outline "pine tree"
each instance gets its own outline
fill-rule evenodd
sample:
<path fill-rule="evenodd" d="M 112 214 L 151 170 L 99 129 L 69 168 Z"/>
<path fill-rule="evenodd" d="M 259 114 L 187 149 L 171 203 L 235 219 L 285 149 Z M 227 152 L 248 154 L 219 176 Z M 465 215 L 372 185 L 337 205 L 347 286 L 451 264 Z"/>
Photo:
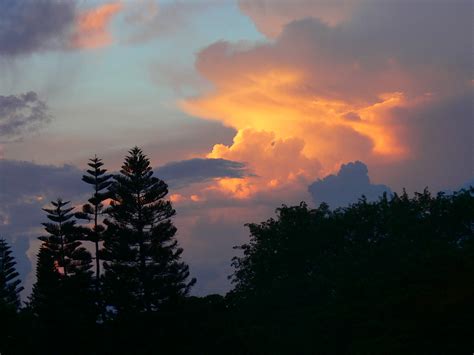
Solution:
<path fill-rule="evenodd" d="M 65 207 L 70 203 L 59 200 L 51 202 L 54 208 L 48 209 L 43 209 L 47 214 L 47 218 L 51 221 L 43 224 L 48 235 L 38 238 L 43 241 L 38 255 L 37 268 L 37 281 L 33 289 L 30 305 L 36 314 L 43 320 L 53 322 L 74 317 L 78 323 L 84 320 L 89 320 L 95 317 L 95 308 L 91 295 L 91 275 L 92 259 L 90 254 L 81 244 L 78 240 L 82 238 L 81 229 L 75 225 L 74 214 L 72 213 L 73 208 Z"/>
<path fill-rule="evenodd" d="M 82 180 L 93 187 L 93 196 L 87 200 L 89 203 L 82 205 L 82 213 L 76 213 L 76 217 L 82 219 L 86 219 L 94 224 L 87 231 L 87 240 L 91 241 L 95 244 L 96 278 L 96 291 L 99 292 L 100 266 L 99 245 L 103 240 L 104 227 L 100 222 L 99 218 L 102 216 L 104 207 L 103 202 L 108 198 L 108 194 L 106 190 L 112 182 L 110 180 L 112 176 L 105 173 L 108 171 L 102 168 L 103 165 L 102 160 L 96 157 L 89 159 L 88 167 L 92 168 L 87 170 L 88 175 L 83 175 Z"/>
<path fill-rule="evenodd" d="M 162 304 L 176 300 L 186 295 L 195 280 L 187 281 L 189 274 L 189 267 L 179 260 L 183 251 L 174 239 L 176 229 L 171 220 L 175 213 L 170 201 L 164 199 L 168 192 L 167 184 L 154 176 L 149 160 L 138 147 L 129 151 L 119 175 L 114 176 L 114 182 L 110 187 L 111 204 L 107 211 L 109 218 L 103 222 L 108 226 L 104 246 L 104 256 L 105 282 L 110 304 L 114 306 L 118 312 L 135 311 L 153 311 L 159 309 Z"/>
<path fill-rule="evenodd" d="M 62 301 L 60 285 L 62 276 L 59 272 L 54 259 L 54 253 L 43 244 L 40 248 L 37 256 L 36 271 L 36 282 L 33 287 L 32 293 L 29 299 L 29 306 L 37 316 L 39 316 L 41 320 L 47 323 L 53 323 L 60 318 L 61 312 L 61 303 Z"/>
<path fill-rule="evenodd" d="M 90 274 L 91 262 L 91 254 L 82 246 L 80 241 L 81 237 L 80 229 L 76 227 L 73 213 L 71 213 L 74 207 L 65 207 L 71 202 L 59 200 L 51 202 L 54 208 L 50 209 L 43 209 L 47 214 L 47 218 L 53 222 L 42 223 L 49 235 L 38 238 L 44 242 L 44 247 L 50 249 L 54 256 L 59 270 L 65 277 L 71 276 L 82 273 Z"/>
<path fill-rule="evenodd" d="M 17 310 L 20 305 L 20 299 L 19 294 L 23 289 L 23 287 L 19 287 L 21 280 L 17 279 L 19 275 L 15 268 L 16 263 L 12 254 L 10 247 L 4 239 L 0 239 L 0 302 L 3 306 Z"/>

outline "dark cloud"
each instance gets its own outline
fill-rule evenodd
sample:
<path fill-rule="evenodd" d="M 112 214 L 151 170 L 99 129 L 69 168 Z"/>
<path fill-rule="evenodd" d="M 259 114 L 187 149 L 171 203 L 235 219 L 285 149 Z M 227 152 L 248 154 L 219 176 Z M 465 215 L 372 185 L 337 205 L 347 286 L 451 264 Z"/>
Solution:
<path fill-rule="evenodd" d="M 366 165 L 359 161 L 342 165 L 337 175 L 330 175 L 316 181 L 309 186 L 309 191 L 313 198 L 314 202 L 318 204 L 324 202 L 328 204 L 333 208 L 346 206 L 357 201 L 363 195 L 370 201 L 375 200 L 385 192 L 391 193 L 390 187 L 383 185 L 376 185 L 371 183 L 368 174 L 368 169 Z"/>
<path fill-rule="evenodd" d="M 0 56 L 10 56 L 25 55 L 44 50 L 63 48 L 68 38 L 75 17 L 76 9 L 76 1 L 41 0 L 37 1 L 27 0 L 2 0 L 0 3 Z"/>
<path fill-rule="evenodd" d="M 187 160 L 171 162 L 154 170 L 156 175 L 157 176 L 165 181 L 175 188 L 183 187 L 192 183 L 202 182 L 214 178 L 241 178 L 249 175 L 249 171 L 244 163 L 223 159 L 208 159 L 196 158 Z"/>
<path fill-rule="evenodd" d="M 38 96 L 35 92 L 31 91 L 24 94 L 18 95 L 0 96 L 0 141 L 9 141 L 19 139 L 23 133 L 32 131 L 38 128 L 42 125 L 50 120 L 50 117 L 46 103 L 38 98 Z"/>
<path fill-rule="evenodd" d="M 431 99 L 427 104 L 419 106 L 402 108 L 393 108 L 386 119 L 388 129 L 396 133 L 397 139 L 404 145 L 410 147 L 411 159 L 397 163 L 386 164 L 382 162 L 378 168 L 377 179 L 385 182 L 394 188 L 399 189 L 405 187 L 412 191 L 421 190 L 426 187 L 433 191 L 443 190 L 447 187 L 455 188 L 472 177 L 474 169 L 474 147 L 473 143 L 474 129 L 473 94 L 469 92 L 461 95 Z"/>

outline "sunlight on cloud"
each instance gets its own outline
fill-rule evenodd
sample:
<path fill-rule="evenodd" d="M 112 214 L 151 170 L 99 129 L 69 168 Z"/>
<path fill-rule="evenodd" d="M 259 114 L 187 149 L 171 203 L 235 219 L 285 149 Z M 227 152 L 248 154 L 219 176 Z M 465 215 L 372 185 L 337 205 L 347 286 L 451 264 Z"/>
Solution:
<path fill-rule="evenodd" d="M 123 6 L 121 2 L 110 3 L 104 4 L 92 9 L 83 11 L 76 19 L 75 31 L 71 39 L 71 47 L 78 49 L 91 49 L 100 48 L 109 45 L 114 41 L 108 29 L 108 26 L 113 17 L 122 10 Z"/>
<path fill-rule="evenodd" d="M 343 162 L 371 155 L 383 156 L 389 159 L 398 159 L 408 155 L 408 149 L 399 143 L 393 130 L 387 129 L 383 119 L 384 114 L 392 108 L 405 106 L 409 104 L 405 96 L 399 92 L 380 94 L 378 102 L 362 105 L 340 99 L 335 99 L 313 96 L 309 90 L 305 90 L 304 74 L 296 71 L 272 69 L 267 72 L 238 76 L 235 83 L 231 79 L 222 83 L 217 80 L 215 91 L 207 95 L 185 101 L 181 106 L 190 114 L 210 119 L 218 120 L 238 131 L 231 146 L 216 144 L 208 157 L 248 162 L 260 178 L 230 179 L 220 179 L 218 186 L 223 189 L 232 191 L 237 198 L 244 198 L 253 194 L 257 189 L 269 189 L 290 181 L 298 176 L 308 179 L 333 171 Z M 358 119 L 347 119 L 351 115 Z"/>

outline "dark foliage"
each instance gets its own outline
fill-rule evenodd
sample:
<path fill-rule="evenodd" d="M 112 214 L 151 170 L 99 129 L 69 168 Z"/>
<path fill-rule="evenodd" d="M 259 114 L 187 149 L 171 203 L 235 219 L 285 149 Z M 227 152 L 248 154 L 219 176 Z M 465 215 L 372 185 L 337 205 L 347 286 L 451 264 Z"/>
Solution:
<path fill-rule="evenodd" d="M 231 277 L 236 287 L 228 296 L 232 309 L 246 311 L 241 330 L 245 332 L 245 342 L 259 353 L 349 353 L 353 354 L 400 353 L 446 354 L 467 353 L 474 349 L 472 326 L 474 319 L 474 202 L 474 189 L 447 196 L 440 194 L 434 198 L 427 190 L 410 199 L 406 193 L 389 199 L 385 196 L 375 203 L 369 203 L 364 199 L 348 208 L 331 211 L 324 205 L 311 211 L 305 204 L 277 209 L 278 217 L 259 224 L 250 224 L 251 241 L 240 247 L 244 254 L 233 259 L 235 274 Z"/>
<path fill-rule="evenodd" d="M 20 300 L 19 293 L 24 289 L 20 285 L 22 281 L 18 279 L 19 275 L 15 268 L 16 263 L 12 255 L 11 248 L 4 239 L 0 239 L 0 308 L 10 308 L 16 311 L 20 305 Z"/>
<path fill-rule="evenodd" d="M 110 183 L 99 159 L 91 159 L 89 174 L 83 178 L 94 187 L 94 194 L 78 216 L 94 221 L 93 228 L 76 227 L 72 210 L 62 200 L 54 201 L 52 209 L 45 209 L 51 222 L 43 224 L 49 235 L 40 238 L 43 242 L 38 255 L 36 283 L 28 306 L 17 312 L 19 285 L 8 247 L 0 241 L 0 290 L 4 307 L 0 309 L 0 352 L 7 354 L 255 354 L 469 354 L 474 348 L 474 210 L 474 189 L 432 196 L 427 190 L 411 198 L 406 194 L 380 197 L 379 201 L 369 203 L 365 198 L 346 208 L 331 211 L 325 203 L 312 210 L 305 203 L 277 208 L 277 217 L 258 224 L 249 224 L 250 242 L 236 248 L 240 253 L 231 261 L 235 271 L 230 277 L 235 288 L 225 296 L 190 297 L 186 294 L 195 280 L 188 281 L 189 267 L 180 260 L 182 250 L 178 246 L 172 221 L 175 211 L 165 198 L 168 192 L 167 185 L 153 175 L 148 158 L 137 147 L 129 152 L 120 173 Z M 79 240 L 94 241 L 97 251 L 102 237 L 105 246 L 98 256 L 104 260 L 103 293 L 92 293 L 92 259 Z M 98 221 L 105 197 L 112 199 L 103 228 Z M 97 305 L 108 306 L 111 317 L 98 317 Z"/>
<path fill-rule="evenodd" d="M 99 280 L 101 272 L 100 271 L 99 243 L 103 241 L 103 235 L 105 228 L 100 222 L 100 218 L 103 214 L 104 207 L 103 203 L 109 196 L 107 188 L 110 187 L 112 175 L 106 174 L 107 170 L 103 168 L 102 160 L 96 156 L 89 160 L 87 174 L 82 176 L 82 181 L 92 186 L 93 192 L 92 197 L 88 199 L 88 203 L 82 206 L 82 211 L 75 214 L 76 218 L 83 219 L 93 223 L 90 228 L 85 228 L 86 240 L 93 242 L 95 247 L 96 271 L 96 279 Z"/>
<path fill-rule="evenodd" d="M 187 281 L 189 275 L 188 266 L 180 260 L 183 249 L 178 247 L 175 237 L 176 229 L 170 219 L 176 214 L 170 202 L 164 199 L 168 192 L 166 183 L 154 176 L 148 159 L 139 148 L 134 148 L 129 153 L 119 174 L 114 177 L 114 182 L 109 189 L 112 202 L 107 211 L 109 218 L 103 222 L 107 225 L 103 255 L 105 272 L 104 285 L 108 303 L 119 313 L 150 311 L 158 310 L 165 303 L 176 302 L 186 294 L 195 280 Z"/>
<path fill-rule="evenodd" d="M 20 285 L 19 275 L 15 268 L 16 263 L 12 254 L 11 249 L 5 239 L 0 239 L 0 352 L 12 348 L 17 340 L 18 342 L 18 316 L 17 312 L 20 305 L 20 293 L 23 289 Z"/>
<path fill-rule="evenodd" d="M 76 218 L 88 221 L 91 224 L 82 228 L 84 240 L 94 243 L 95 251 L 95 300 L 102 318 L 104 317 L 105 309 L 101 285 L 101 272 L 100 245 L 104 239 L 105 226 L 101 223 L 104 212 L 104 201 L 108 199 L 109 195 L 108 188 L 111 184 L 112 175 L 106 174 L 107 170 L 103 168 L 102 160 L 96 156 L 89 160 L 87 174 L 82 176 L 82 181 L 92 186 L 93 192 L 87 203 L 82 206 L 82 211 L 75 214 Z"/>
<path fill-rule="evenodd" d="M 95 324 L 96 310 L 92 295 L 92 281 L 91 274 L 92 261 L 90 253 L 81 245 L 81 229 L 76 228 L 72 208 L 66 207 L 68 203 L 59 199 L 52 202 L 53 209 L 44 209 L 50 222 L 44 223 L 45 229 L 48 235 L 38 238 L 43 242 L 38 254 L 36 274 L 37 280 L 30 298 L 28 310 L 40 324 L 40 333 L 44 334 L 53 331 L 64 341 L 71 339 L 71 334 L 83 327 L 89 327 Z"/>

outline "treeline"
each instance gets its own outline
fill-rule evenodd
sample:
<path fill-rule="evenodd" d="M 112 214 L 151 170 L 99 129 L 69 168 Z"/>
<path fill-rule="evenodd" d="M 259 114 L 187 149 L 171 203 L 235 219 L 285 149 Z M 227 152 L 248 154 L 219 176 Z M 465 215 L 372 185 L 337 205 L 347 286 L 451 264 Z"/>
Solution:
<path fill-rule="evenodd" d="M 92 158 L 83 181 L 91 186 L 91 196 L 80 212 L 75 212 L 68 202 L 60 199 L 44 210 L 48 219 L 38 256 L 36 272 L 37 280 L 28 301 L 21 308 L 18 294 L 21 290 L 10 249 L 4 240 L 0 242 L 0 353 L 5 354 L 379 354 L 441 354 L 472 353 L 474 345 L 474 189 L 433 196 L 426 190 L 411 197 L 406 194 L 383 196 L 376 202 L 360 201 L 346 208 L 331 210 L 324 204 L 313 210 L 305 204 L 277 209 L 277 217 L 259 224 L 249 224 L 250 238 L 248 243 L 238 247 L 238 255 L 231 261 L 235 271 L 230 277 L 234 288 L 226 295 L 190 296 L 189 291 L 196 280 L 190 278 L 188 266 L 180 259 L 182 252 L 175 238 L 176 229 L 171 221 L 176 212 L 166 198 L 168 191 L 166 183 L 154 176 L 149 161 L 139 148 L 129 151 L 119 174 L 108 175 L 100 159 Z M 92 255 L 83 245 L 92 245 Z"/>

